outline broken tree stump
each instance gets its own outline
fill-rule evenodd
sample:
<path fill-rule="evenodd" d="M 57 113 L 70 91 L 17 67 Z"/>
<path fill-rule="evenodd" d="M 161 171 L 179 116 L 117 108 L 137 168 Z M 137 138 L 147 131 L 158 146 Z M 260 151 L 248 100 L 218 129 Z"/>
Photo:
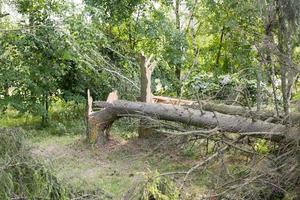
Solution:
<path fill-rule="evenodd" d="M 154 69 L 154 66 L 152 62 L 151 64 L 152 54 L 148 59 L 142 52 L 140 55 L 140 74 L 141 72 L 140 83 L 141 81 L 140 100 L 141 102 L 150 103 L 152 102 L 152 95 L 153 97 L 151 90 L 151 76 Z M 151 126 L 151 122 L 149 122 L 149 120 L 142 118 L 139 125 L 138 132 L 139 137 L 143 137 L 141 138 L 147 137 L 151 135 L 153 131 L 153 129 Z"/>
<path fill-rule="evenodd" d="M 108 108 L 104 108 L 99 111 L 95 112 L 92 111 L 93 98 L 90 95 L 89 89 L 88 91 L 88 95 L 87 118 L 87 140 L 91 143 L 96 143 L 102 145 L 104 145 L 109 139 L 109 133 L 112 125 L 114 121 L 118 118 L 114 112 L 112 112 L 112 109 Z M 111 103 L 118 99 L 118 95 L 116 90 L 112 92 L 111 92 L 108 97 L 106 103 Z"/>

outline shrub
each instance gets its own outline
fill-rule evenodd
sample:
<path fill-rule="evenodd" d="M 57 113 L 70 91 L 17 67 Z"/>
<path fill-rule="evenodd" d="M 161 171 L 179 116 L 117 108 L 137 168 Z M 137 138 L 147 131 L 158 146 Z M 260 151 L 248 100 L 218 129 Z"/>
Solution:
<path fill-rule="evenodd" d="M 148 180 L 143 189 L 141 195 L 142 193 L 140 200 L 175 200 L 179 199 L 179 190 L 171 180 L 166 177 L 162 176 L 157 172 L 154 173 L 147 177 Z"/>
<path fill-rule="evenodd" d="M 141 200 L 178 200 L 180 196 L 180 192 L 178 188 L 176 187 L 175 183 L 165 176 L 160 175 L 157 171 L 153 172 L 146 173 L 146 179 L 144 184 L 139 184 L 130 190 L 125 194 L 124 199 Z"/>

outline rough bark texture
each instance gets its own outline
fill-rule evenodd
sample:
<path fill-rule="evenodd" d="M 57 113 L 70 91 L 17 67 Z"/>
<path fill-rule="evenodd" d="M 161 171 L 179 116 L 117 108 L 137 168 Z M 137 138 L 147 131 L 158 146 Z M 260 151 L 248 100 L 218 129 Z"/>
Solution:
<path fill-rule="evenodd" d="M 146 58 L 142 53 L 140 56 L 140 62 L 141 82 L 141 91 L 140 101 L 143 102 L 147 103 L 151 103 L 152 99 L 151 84 L 151 77 L 154 67 L 154 66 L 151 62 L 152 56 L 151 56 L 148 58 Z M 146 119 L 141 119 L 140 121 L 140 125 L 138 131 L 139 137 L 146 137 L 150 136 L 153 131 L 148 122 Z"/>
<path fill-rule="evenodd" d="M 274 118 L 270 121 L 275 122 L 279 122 L 282 120 L 277 118 L 276 117 L 276 113 L 273 111 L 266 110 L 262 110 L 259 112 L 252 110 L 251 111 L 245 107 L 228 105 L 222 104 L 218 104 L 207 102 L 203 102 L 203 110 L 212 111 L 216 111 L 222 113 L 233 115 L 237 115 L 245 117 L 253 117 L 256 119 L 266 120 L 270 118 Z M 296 125 L 300 125 L 300 113 L 295 112 L 297 113 L 290 113 L 289 115 L 291 124 Z"/>
<path fill-rule="evenodd" d="M 92 112 L 92 106 L 93 100 L 90 94 L 90 90 L 88 88 L 87 90 L 87 99 L 86 104 L 85 117 L 86 131 L 86 135 L 89 141 L 90 139 L 90 130 L 89 125 L 90 127 L 89 120 L 89 116 Z"/>
<path fill-rule="evenodd" d="M 152 56 L 151 56 L 148 58 L 146 58 L 142 53 L 140 56 L 140 63 L 141 81 L 141 96 L 140 98 L 142 102 L 147 102 L 147 103 L 152 101 L 151 82 L 151 77 L 154 67 L 151 62 Z"/>
<path fill-rule="evenodd" d="M 201 101 L 200 103 L 203 110 L 208 111 L 214 112 L 214 111 L 225 114 L 232 115 L 237 115 L 245 117 L 258 119 L 262 120 L 266 120 L 272 118 L 271 122 L 278 122 L 281 120 L 277 118 L 277 114 L 274 111 L 262 110 L 258 112 L 253 109 L 254 110 L 248 110 L 250 109 L 240 106 L 236 106 L 223 104 L 219 104 L 205 101 Z M 154 96 L 153 98 L 153 102 L 158 103 L 160 103 L 178 105 L 193 107 L 197 107 L 199 103 L 197 101 L 193 101 L 181 99 L 165 97 L 161 96 Z M 290 120 L 293 125 L 300 125 L 300 113 L 296 112 L 292 113 L 290 113 Z"/>
<path fill-rule="evenodd" d="M 92 143 L 96 143 L 102 145 L 106 144 L 109 139 L 109 132 L 112 125 L 115 120 L 118 119 L 118 113 L 114 111 L 116 110 L 111 108 L 110 108 L 106 108 L 102 110 L 97 112 L 93 112 L 93 113 L 89 115 L 89 128 L 88 141 Z"/>
<path fill-rule="evenodd" d="M 111 103 L 100 101 L 94 103 L 95 106 L 106 109 L 92 114 L 93 120 L 102 122 L 105 124 L 111 124 L 119 117 L 130 114 L 134 114 L 151 116 L 160 120 L 174 121 L 195 126 L 211 128 L 218 127 L 220 131 L 225 132 L 245 133 L 248 135 L 262 137 L 276 141 L 284 140 L 286 136 L 294 135 L 299 133 L 299 129 L 295 127 L 287 128 L 283 125 L 279 124 L 270 123 L 258 120 L 253 122 L 251 119 L 239 116 L 229 115 L 213 112 L 206 111 L 203 113 L 199 110 L 178 106 L 166 104 L 158 104 L 137 102 L 133 102 L 118 100 Z M 105 138 L 105 126 L 99 126 L 99 132 Z"/>
<path fill-rule="evenodd" d="M 113 123 L 118 117 L 114 110 L 115 109 L 105 108 L 100 111 L 94 112 L 92 110 L 92 103 L 93 101 L 88 89 L 88 95 L 87 116 L 87 140 L 92 143 L 96 143 L 102 145 L 103 145 L 108 142 L 109 136 L 109 132 L 111 127 Z M 109 94 L 106 103 L 111 103 L 117 100 L 118 98 L 117 91 L 114 91 Z"/>
<path fill-rule="evenodd" d="M 179 97 L 181 93 L 181 71 L 182 65 L 181 61 L 175 64 L 175 75 L 178 82 L 177 83 L 177 89 L 176 87 L 177 92 L 177 96 Z M 176 28 L 178 32 L 181 32 L 180 13 L 180 6 L 181 0 L 175 0 L 175 22 Z M 182 55 L 182 46 L 178 44 L 178 49 L 179 55 Z"/>
<path fill-rule="evenodd" d="M 258 66 L 257 71 L 257 94 L 256 99 L 257 97 L 256 101 L 257 107 L 257 111 L 260 111 L 261 110 L 262 98 L 262 89 L 261 85 L 262 81 L 262 76 L 263 72 L 262 70 L 262 66 Z"/>

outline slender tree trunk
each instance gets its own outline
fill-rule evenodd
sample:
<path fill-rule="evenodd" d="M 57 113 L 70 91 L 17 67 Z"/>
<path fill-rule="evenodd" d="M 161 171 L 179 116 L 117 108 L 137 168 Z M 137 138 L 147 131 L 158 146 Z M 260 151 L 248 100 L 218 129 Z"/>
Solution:
<path fill-rule="evenodd" d="M 277 0 L 276 3 L 276 7 L 278 19 L 278 27 L 279 25 L 278 34 L 278 40 L 279 60 L 280 65 L 281 85 L 281 89 L 283 101 L 283 107 L 286 119 L 288 120 L 289 115 L 290 111 L 290 105 L 288 94 L 288 87 L 287 89 L 288 84 L 287 81 L 288 65 L 286 57 L 287 57 L 289 52 L 287 50 L 288 46 L 288 42 L 287 33 L 285 22 L 282 9 L 282 2 L 281 0 Z"/>
<path fill-rule="evenodd" d="M 217 54 L 215 63 L 216 67 L 219 67 L 220 59 L 222 50 L 224 37 L 225 32 L 225 28 L 223 25 L 221 32 L 220 38 L 219 45 L 218 53 Z M 218 71 L 217 69 L 216 71 Z"/>
<path fill-rule="evenodd" d="M 271 82 L 273 95 L 274 101 L 275 106 L 276 116 L 279 117 L 279 105 L 276 91 L 275 78 L 276 78 L 275 73 L 275 68 L 273 63 L 272 65 L 272 61 L 270 57 L 271 75 L 270 73 L 271 78 Z"/>
<path fill-rule="evenodd" d="M 293 67 L 294 66 L 289 66 L 289 69 L 287 75 L 287 98 L 290 105 L 290 101 L 292 98 L 292 94 L 293 86 L 295 83 L 299 72 L 296 71 Z M 289 58 L 290 62 L 292 60 L 290 56 Z M 291 53 L 288 54 L 291 55 Z M 292 62 L 291 65 L 293 65 Z"/>
<path fill-rule="evenodd" d="M 49 121 L 49 115 L 48 117 L 49 109 L 49 104 L 48 91 L 46 92 L 44 92 L 43 97 L 43 104 L 44 110 L 42 116 L 42 126 L 44 126 L 48 125 Z"/>
<path fill-rule="evenodd" d="M 273 7 L 270 5 L 269 4 L 268 11 L 268 15 L 266 20 L 265 29 L 265 48 L 267 53 L 266 58 L 266 62 L 267 68 L 269 72 L 269 75 L 272 88 L 273 97 L 275 108 L 276 114 L 278 118 L 279 116 L 279 106 L 276 90 L 275 80 L 276 78 L 275 67 L 272 61 L 271 53 L 272 53 L 270 49 L 271 44 L 273 44 L 273 38 L 272 31 L 274 27 L 275 16 L 273 12 Z"/>
<path fill-rule="evenodd" d="M 262 72 L 263 74 L 262 66 L 258 66 L 257 71 L 257 100 L 256 98 L 257 111 L 260 111 L 261 109 L 262 99 L 261 95 L 262 97 L 262 89 L 261 85 L 262 81 Z"/>
<path fill-rule="evenodd" d="M 89 125 L 90 127 L 89 120 L 89 116 L 92 112 L 92 105 L 93 99 L 90 93 L 90 90 L 88 89 L 86 89 L 87 95 L 86 103 L 85 118 L 86 131 L 86 135 L 88 139 L 89 140 L 90 140 L 89 137 L 90 129 Z M 94 140 L 96 140 L 95 138 Z"/>
<path fill-rule="evenodd" d="M 9 96 L 9 85 L 8 84 L 4 84 L 4 99 L 7 99 Z M 7 108 L 7 104 L 5 104 L 4 107 L 3 107 L 1 112 L 4 114 L 6 112 Z"/>
<path fill-rule="evenodd" d="M 181 93 L 181 67 L 182 69 L 181 61 L 178 63 L 176 63 L 175 68 L 175 74 L 177 81 L 177 89 L 176 87 L 177 92 L 177 96 L 179 97 Z M 179 14 L 180 6 L 180 0 L 175 0 L 175 12 L 176 28 L 178 32 L 179 34 L 180 32 L 180 12 Z M 180 45 L 178 51 L 181 52 L 182 52 L 181 46 Z M 181 55 L 180 56 L 181 58 Z"/>

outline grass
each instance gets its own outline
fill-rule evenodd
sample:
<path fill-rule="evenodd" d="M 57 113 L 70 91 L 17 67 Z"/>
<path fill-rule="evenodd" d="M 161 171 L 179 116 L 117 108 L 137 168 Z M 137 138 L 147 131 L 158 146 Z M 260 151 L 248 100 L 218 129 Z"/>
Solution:
<path fill-rule="evenodd" d="M 9 199 L 13 198 L 18 199 L 40 199 L 40 197 L 44 197 L 46 199 L 67 199 L 69 193 L 61 183 L 59 182 L 54 174 L 44 163 L 44 162 L 32 156 L 26 145 L 24 145 L 24 140 L 22 130 L 17 128 L 11 129 L 1 127 L 0 132 L 0 199 Z"/>
<path fill-rule="evenodd" d="M 45 127 L 41 127 L 39 117 L 33 116 L 27 114 L 23 115 L 11 109 L 7 110 L 7 115 L 0 115 L 0 127 L 18 127 L 24 130 L 23 133 L 26 139 L 26 143 L 30 146 L 30 153 L 36 158 L 50 166 L 54 174 L 58 179 L 59 183 L 73 190 L 75 194 L 96 194 L 100 193 L 105 195 L 108 199 L 121 199 L 124 194 L 136 187 L 141 187 L 146 181 L 147 177 L 157 171 L 160 174 L 172 172 L 179 172 L 186 171 L 197 164 L 203 157 L 208 156 L 213 153 L 215 144 L 211 142 L 207 145 L 206 140 L 198 140 L 195 142 L 186 143 L 182 144 L 181 138 L 170 138 L 160 135 L 154 135 L 150 138 L 146 139 L 142 139 L 138 138 L 136 128 L 139 121 L 130 119 L 123 119 L 116 122 L 112 129 L 112 139 L 105 147 L 98 147 L 85 143 L 85 124 L 83 118 L 83 112 L 82 105 L 77 105 L 73 103 L 64 104 L 59 101 L 50 111 L 50 115 L 51 123 Z M 222 185 L 224 180 L 227 180 L 222 171 L 221 162 L 216 162 L 208 167 L 204 167 L 200 170 L 193 172 L 185 185 L 185 192 L 188 199 L 199 199 L 201 195 L 207 193 L 215 186 Z M 227 167 L 229 174 L 239 177 L 245 175 L 245 163 L 249 159 L 243 153 L 238 154 L 234 151 L 223 157 Z M 269 144 L 264 140 L 257 140 L 255 147 L 257 152 L 261 154 L 268 153 L 270 149 Z M 169 176 L 180 186 L 185 175 L 176 175 Z M 104 199 L 102 194 L 102 196 L 95 199 Z"/>
<path fill-rule="evenodd" d="M 133 151 L 127 150 L 128 146 L 123 147 L 121 146 L 117 149 L 112 149 L 109 151 L 105 151 L 101 152 L 101 149 L 86 146 L 81 136 L 50 136 L 41 140 L 30 140 L 34 151 L 34 154 L 40 157 L 48 159 L 54 170 L 59 180 L 79 190 L 96 190 L 100 188 L 118 200 L 134 183 L 136 179 L 140 179 L 144 178 L 137 172 L 145 171 L 148 165 L 137 159 L 133 159 L 135 156 Z"/>
<path fill-rule="evenodd" d="M 51 109 L 50 115 L 51 123 L 46 127 L 41 128 L 39 118 L 29 115 L 22 115 L 11 109 L 7 111 L 7 114 L 0 117 L 0 126 L 5 127 L 20 127 L 25 130 L 26 142 L 31 148 L 31 153 L 37 158 L 44 160 L 52 168 L 55 175 L 61 183 L 68 186 L 76 191 L 84 191 L 88 192 L 101 190 L 113 199 L 120 199 L 129 190 L 135 187 L 145 180 L 145 175 L 150 171 L 157 171 L 161 173 L 176 171 L 183 171 L 192 166 L 195 161 L 196 155 L 196 149 L 188 146 L 184 149 L 175 152 L 176 147 L 163 146 L 158 151 L 152 152 L 163 139 L 160 136 L 149 139 L 141 139 L 137 138 L 136 125 L 139 121 L 127 119 L 120 120 L 114 125 L 112 130 L 113 140 L 108 146 L 99 148 L 85 143 L 85 125 L 82 118 L 83 114 L 83 110 L 77 109 L 75 105 L 71 104 L 63 105 L 60 101 L 55 107 Z M 202 183 L 191 189 L 194 191 L 203 191 Z M 207 180 L 207 175 L 198 178 L 204 177 L 203 182 Z"/>
<path fill-rule="evenodd" d="M 23 127 L 35 125 L 39 122 L 39 118 L 31 115 L 25 114 L 21 114 L 17 111 L 10 109 L 6 111 L 6 113 L 0 116 L 0 127 Z"/>
<path fill-rule="evenodd" d="M 74 135 L 52 136 L 50 135 L 46 137 L 33 138 L 29 140 L 36 155 L 49 161 L 58 179 L 64 183 L 71 186 L 77 190 L 84 191 L 102 189 L 114 199 L 119 199 L 130 189 L 140 182 L 145 180 L 145 173 L 157 170 L 161 173 L 170 172 L 183 171 L 192 166 L 190 162 L 185 163 L 184 160 L 176 160 L 176 158 L 168 156 L 169 152 L 164 153 L 159 151 L 151 154 L 147 150 L 150 142 L 157 143 L 154 141 L 141 140 L 137 138 L 126 141 L 117 137 L 118 142 L 113 147 L 101 148 L 88 146 L 84 141 L 84 137 L 80 135 Z M 208 179 L 206 174 L 199 174 L 196 186 L 191 188 L 193 192 L 206 190 L 205 183 Z M 189 160 L 190 158 L 185 158 Z"/>

